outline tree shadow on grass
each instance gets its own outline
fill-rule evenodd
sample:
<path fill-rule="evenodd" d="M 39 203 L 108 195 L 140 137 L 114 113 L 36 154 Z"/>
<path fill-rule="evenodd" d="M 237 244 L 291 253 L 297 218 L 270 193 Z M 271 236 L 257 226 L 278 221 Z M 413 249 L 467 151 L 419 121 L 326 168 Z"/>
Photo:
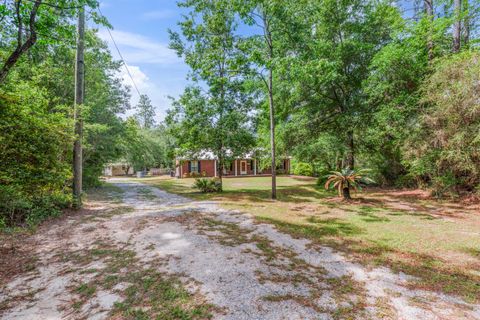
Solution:
<path fill-rule="evenodd" d="M 331 236 L 335 236 L 339 235 L 348 236 L 357 235 L 362 233 L 362 229 L 350 223 L 348 223 L 336 218 L 320 219 L 314 216 L 312 216 L 307 219 L 308 223 L 314 224 L 317 229 L 320 235 Z"/>
<path fill-rule="evenodd" d="M 363 233 L 362 229 L 337 219 L 319 219 L 311 216 L 307 224 L 296 224 L 269 218 L 259 218 L 260 221 L 271 223 L 277 227 L 279 231 L 284 232 L 298 239 L 310 239 L 314 244 L 331 247 L 353 258 L 364 265 L 381 266 L 389 267 L 395 273 L 402 272 L 417 277 L 408 283 L 411 288 L 445 293 L 458 296 L 471 303 L 478 303 L 480 299 L 480 276 L 472 273 L 473 267 L 454 265 L 436 256 L 422 253 L 409 252 L 398 250 L 385 243 L 365 240 L 353 237 Z"/>
<path fill-rule="evenodd" d="M 435 217 L 429 214 L 420 212 L 415 212 L 404 210 L 395 210 L 397 211 L 387 213 L 388 215 L 393 216 L 408 216 L 417 217 L 423 220 L 435 220 L 440 219 L 439 217 Z"/>
<path fill-rule="evenodd" d="M 322 219 L 312 216 L 307 219 L 308 224 L 295 224 L 264 217 L 258 219 L 261 221 L 271 223 L 282 229 L 286 230 L 291 234 L 297 237 L 320 238 L 326 236 L 351 236 L 360 234 L 364 231 L 362 229 L 354 225 L 335 218 Z"/>
<path fill-rule="evenodd" d="M 349 209 L 341 209 L 348 211 L 357 213 L 361 216 L 363 216 L 362 220 L 366 222 L 390 222 L 390 218 L 383 216 L 379 216 L 378 213 L 390 216 L 410 216 L 419 218 L 423 220 L 435 220 L 439 218 L 433 216 L 427 213 L 421 212 L 417 212 L 406 210 L 396 209 L 393 212 L 391 208 L 384 206 L 377 207 L 367 206 L 363 206 L 358 208 L 347 210 Z"/>
<path fill-rule="evenodd" d="M 282 202 L 293 203 L 310 203 L 331 197 L 330 193 L 322 191 L 311 185 L 300 185 L 296 186 L 277 187 L 277 200 Z M 271 201 L 271 190 L 263 190 L 243 188 L 245 189 L 225 190 L 221 193 L 212 195 L 212 200 L 228 200 L 237 201 L 242 200 L 257 203 L 267 202 Z"/>
<path fill-rule="evenodd" d="M 390 222 L 390 219 L 375 214 L 376 212 L 380 212 L 384 211 L 380 208 L 371 207 L 367 206 L 363 206 L 359 208 L 358 213 L 358 214 L 363 217 L 361 219 L 365 222 L 373 223 L 378 222 Z"/>

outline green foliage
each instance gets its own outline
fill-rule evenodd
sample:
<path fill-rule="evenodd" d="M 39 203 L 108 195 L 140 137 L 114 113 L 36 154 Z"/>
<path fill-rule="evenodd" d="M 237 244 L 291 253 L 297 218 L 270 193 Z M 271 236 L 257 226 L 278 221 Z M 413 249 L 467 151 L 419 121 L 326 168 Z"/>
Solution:
<path fill-rule="evenodd" d="M 424 107 L 419 125 L 407 141 L 405 148 L 406 160 L 411 170 L 424 180 L 432 183 L 435 195 L 441 195 L 463 191 L 473 192 L 480 182 L 480 109 L 478 84 L 480 80 L 480 54 L 474 51 L 468 52 L 439 59 L 435 65 L 435 71 L 424 83 L 421 88 L 421 101 Z"/>
<path fill-rule="evenodd" d="M 205 178 L 196 178 L 193 187 L 200 190 L 203 193 L 208 193 L 221 192 L 222 190 L 222 184 L 220 180 L 216 178 L 211 179 Z"/>
<path fill-rule="evenodd" d="M 13 68 L 16 68 L 26 54 L 37 48 L 44 49 L 57 45 L 66 39 L 75 39 L 75 19 L 78 14 L 78 8 L 83 6 L 87 9 L 96 9 L 99 5 L 98 0 L 60 0 L 53 3 L 48 3 L 45 1 L 4 1 L 0 6 L 0 48 L 2 49 L 0 53 L 0 85 L 4 84 L 7 77 Z M 95 10 L 91 10 L 89 15 L 94 22 L 101 25 L 108 25 L 106 19 L 97 14 Z"/>
<path fill-rule="evenodd" d="M 296 162 L 292 164 L 292 170 L 294 175 L 307 176 L 313 176 L 314 174 L 313 168 L 311 164 L 306 163 L 302 162 Z"/>
<path fill-rule="evenodd" d="M 71 146 L 73 138 L 70 128 L 72 122 L 59 114 L 48 112 L 48 100 L 40 91 L 24 82 L 18 82 L 15 91 L 7 95 L 0 95 L 0 162 L 2 166 L 0 173 L 0 216 L 1 224 L 8 227 L 18 224 L 34 224 L 52 215 L 57 215 L 60 209 L 69 205 L 69 196 L 70 190 L 68 183 L 71 176 L 69 161 L 71 157 Z"/>
<path fill-rule="evenodd" d="M 142 94 L 136 107 L 137 110 L 136 117 L 140 124 L 143 129 L 150 129 L 154 127 L 155 123 L 155 110 L 151 102 L 150 98 L 146 95 Z"/>
<path fill-rule="evenodd" d="M 70 206 L 71 169 L 73 138 L 72 104 L 74 99 L 74 87 L 73 74 L 75 55 L 67 43 L 46 43 L 40 40 L 28 55 L 19 60 L 10 73 L 0 92 L 0 160 L 2 164 L 0 171 L 0 184 L 2 188 L 2 202 L 0 210 L 0 224 L 9 227 L 16 225 L 33 225 L 52 215 L 58 215 L 63 208 Z M 86 103 L 83 107 L 84 129 L 84 187 L 97 186 L 105 163 L 118 159 L 121 155 L 121 140 L 124 130 L 124 124 L 119 115 L 129 108 L 129 93 L 118 77 L 118 69 L 121 65 L 113 60 L 106 45 L 97 36 L 94 31 L 88 31 L 86 36 L 87 50 L 85 58 L 90 71 L 86 73 Z M 0 43 L 0 60 L 8 54 L 9 46 Z M 2 41 L 9 38 L 1 30 Z M 62 21 L 73 28 L 73 21 Z"/>
<path fill-rule="evenodd" d="M 167 135 L 163 126 L 156 127 L 151 129 L 143 129 L 134 117 L 129 117 L 125 123 L 125 130 L 124 134 L 120 139 L 123 159 L 137 171 L 152 168 L 169 167 L 172 165 L 171 154 L 172 144 Z"/>
<path fill-rule="evenodd" d="M 246 79 L 242 77 L 243 61 L 243 54 L 240 49 L 239 38 L 234 35 L 237 26 L 231 1 L 218 1 L 197 0 L 180 2 L 180 6 L 187 8 L 188 13 L 180 23 L 181 33 L 171 32 L 171 41 L 170 45 L 185 61 L 191 69 L 193 83 L 187 87 L 179 99 L 175 100 L 167 118 L 170 132 L 177 142 L 177 155 L 193 154 L 208 150 L 214 154 L 218 160 L 219 167 L 223 167 L 226 160 L 233 159 L 251 150 L 254 144 L 251 111 L 254 100 L 249 91 Z"/>
<path fill-rule="evenodd" d="M 268 151 L 270 143 L 270 100 L 275 101 L 276 147 L 278 154 L 294 156 L 298 161 L 311 164 L 314 173 L 358 166 L 372 168 L 371 176 L 380 184 L 412 187 L 459 188 L 473 190 L 478 183 L 475 165 L 476 143 L 448 149 L 427 146 L 434 139 L 433 132 L 445 132 L 454 141 L 475 141 L 476 134 L 473 129 L 465 139 L 451 128 L 441 128 L 450 123 L 442 118 L 432 130 L 424 114 L 432 111 L 424 83 L 446 60 L 452 49 L 452 25 L 459 16 L 463 23 L 462 47 L 476 46 L 478 3 L 467 3 L 458 17 L 449 3 L 435 3 L 434 12 L 443 12 L 431 18 L 418 12 L 418 19 L 408 19 L 402 16 L 402 6 L 390 1 L 363 1 L 309 0 L 298 2 L 253 0 L 243 1 L 229 0 L 221 1 L 193 0 L 181 2 L 181 6 L 192 10 L 181 23 L 182 35 L 172 32 L 172 45 L 191 67 L 194 80 L 202 80 L 208 89 L 195 85 L 187 89 L 171 111 L 169 124 L 181 152 L 209 149 L 222 159 L 227 149 L 242 145 L 229 142 L 229 132 L 235 137 L 245 136 L 221 120 L 231 111 L 242 110 L 255 116 L 254 120 L 232 116 L 232 123 L 252 123 L 255 137 L 257 145 Z M 232 92 L 247 93 L 255 98 L 248 108 L 234 109 L 236 99 L 230 99 Z M 270 166 L 270 156 L 263 153 L 259 159 L 259 167 Z M 476 111 L 474 98 L 466 102 L 462 114 L 469 114 L 467 106 Z M 432 86 L 427 89 L 438 93 L 436 99 L 449 90 L 445 85 L 441 90 Z M 310 174 L 302 164 L 294 173 Z M 460 112 L 444 105 L 443 109 L 454 115 Z M 469 128 L 475 128 L 476 121 L 470 118 Z M 425 150 L 416 150 L 417 145 L 425 145 Z M 455 166 L 453 171 L 445 170 L 450 165 Z M 461 170 L 460 162 L 467 167 Z"/>

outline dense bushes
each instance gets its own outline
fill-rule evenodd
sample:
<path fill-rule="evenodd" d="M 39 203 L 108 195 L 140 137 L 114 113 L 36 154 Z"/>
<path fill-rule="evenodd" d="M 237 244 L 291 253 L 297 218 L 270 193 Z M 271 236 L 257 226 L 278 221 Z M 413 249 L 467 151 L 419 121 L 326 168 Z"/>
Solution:
<path fill-rule="evenodd" d="M 307 176 L 313 176 L 314 174 L 313 168 L 311 164 L 306 163 L 302 162 L 296 162 L 298 163 L 294 163 L 292 167 L 292 172 L 294 175 Z"/>
<path fill-rule="evenodd" d="M 211 179 L 203 178 L 197 178 L 199 179 L 195 179 L 194 185 L 194 189 L 195 188 L 199 189 L 202 193 L 206 193 L 221 192 L 222 190 L 222 185 L 220 180 L 215 178 Z"/>
<path fill-rule="evenodd" d="M 72 176 L 71 168 L 72 164 L 73 134 L 74 69 L 75 53 L 68 45 L 59 43 L 54 46 L 37 46 L 35 51 L 23 57 L 9 75 L 6 82 L 2 84 L 0 92 L 0 184 L 1 188 L 0 223 L 3 227 L 8 226 L 34 224 L 49 216 L 59 214 L 61 209 L 70 205 Z M 93 30 L 88 30 L 86 39 L 88 49 L 84 58 L 88 69 L 85 79 L 86 93 L 82 114 L 84 122 L 83 149 L 84 188 L 88 188 L 99 184 L 99 179 L 106 164 L 118 160 L 123 155 L 122 140 L 126 136 L 125 121 L 119 116 L 129 109 L 129 92 L 118 77 L 121 64 L 113 61 L 107 46 L 98 38 Z M 4 47 L 0 47 L 0 57 L 4 54 Z"/>
<path fill-rule="evenodd" d="M 36 90 L 23 83 L 18 83 L 16 92 L 8 95 L 0 95 L 0 214 L 0 226 L 7 227 L 19 224 L 34 224 L 49 216 L 57 214 L 60 209 L 70 204 L 70 190 L 68 183 L 71 177 L 70 165 L 72 138 L 71 122 L 59 113 L 49 113 L 47 107 L 47 100 Z"/>
<path fill-rule="evenodd" d="M 480 184 L 480 54 L 476 52 L 466 52 L 442 59 L 437 62 L 435 71 L 421 88 L 422 100 L 425 109 L 420 120 L 420 124 L 407 143 L 405 151 L 407 157 L 406 162 L 410 170 L 432 187 L 435 195 L 440 196 L 455 194 L 465 191 L 471 192 L 476 190 Z"/>

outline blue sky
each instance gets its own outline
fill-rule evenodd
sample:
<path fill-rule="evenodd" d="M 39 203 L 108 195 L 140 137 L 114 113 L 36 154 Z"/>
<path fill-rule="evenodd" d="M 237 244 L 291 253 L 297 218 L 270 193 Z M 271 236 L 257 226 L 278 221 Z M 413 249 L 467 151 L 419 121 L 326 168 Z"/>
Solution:
<path fill-rule="evenodd" d="M 187 83 L 188 68 L 181 59 L 177 57 L 176 53 L 168 48 L 169 38 L 167 29 L 177 29 L 177 22 L 181 20 L 181 11 L 176 4 L 176 0 L 106 0 L 101 2 L 101 8 L 102 12 L 113 26 L 112 33 L 141 93 L 149 95 L 157 111 L 157 120 L 163 119 L 170 104 L 169 96 L 178 97 Z M 112 54 L 116 59 L 120 59 L 105 28 L 100 28 L 99 33 L 100 37 L 109 43 Z M 126 84 L 131 86 L 131 81 L 123 68 L 122 75 Z M 138 101 L 138 95 L 132 87 L 132 106 Z"/>

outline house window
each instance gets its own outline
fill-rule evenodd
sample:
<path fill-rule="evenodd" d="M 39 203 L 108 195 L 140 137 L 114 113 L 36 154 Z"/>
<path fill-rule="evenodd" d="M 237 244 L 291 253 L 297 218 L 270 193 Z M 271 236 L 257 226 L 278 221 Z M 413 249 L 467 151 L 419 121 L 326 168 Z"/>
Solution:
<path fill-rule="evenodd" d="M 199 173 L 198 161 L 191 161 L 191 171 L 189 172 L 194 173 Z"/>

